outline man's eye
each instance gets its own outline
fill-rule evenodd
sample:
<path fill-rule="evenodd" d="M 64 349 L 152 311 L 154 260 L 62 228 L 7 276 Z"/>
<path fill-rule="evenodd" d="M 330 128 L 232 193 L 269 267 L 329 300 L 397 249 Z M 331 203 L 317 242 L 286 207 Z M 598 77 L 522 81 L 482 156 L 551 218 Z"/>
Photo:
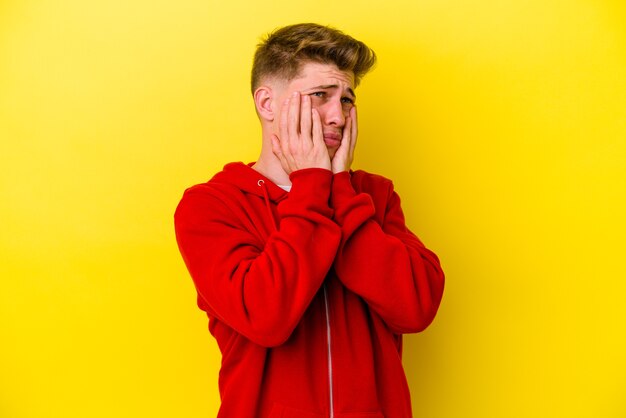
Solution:
<path fill-rule="evenodd" d="M 341 99 L 342 103 L 347 104 L 354 104 L 354 100 L 349 97 L 344 97 Z"/>
<path fill-rule="evenodd" d="M 318 97 L 323 97 L 325 96 L 325 92 L 321 91 L 319 92 L 314 92 L 309 95 L 313 96 Z"/>

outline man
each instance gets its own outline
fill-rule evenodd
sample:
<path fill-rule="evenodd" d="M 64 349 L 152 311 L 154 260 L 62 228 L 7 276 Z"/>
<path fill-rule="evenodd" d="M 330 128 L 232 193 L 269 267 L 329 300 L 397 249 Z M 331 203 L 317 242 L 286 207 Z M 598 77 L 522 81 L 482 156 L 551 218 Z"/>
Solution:
<path fill-rule="evenodd" d="M 198 291 L 198 305 L 209 316 L 209 328 L 223 354 L 219 383 L 222 402 L 218 417 L 301 418 L 328 417 L 345 418 L 405 418 L 411 416 L 409 392 L 401 361 L 402 334 L 422 331 L 433 320 L 443 295 L 444 277 L 437 258 L 406 228 L 399 200 L 390 181 L 381 176 L 350 170 L 357 137 L 357 115 L 354 90 L 362 76 L 375 64 L 375 54 L 366 45 L 334 29 L 314 24 L 299 24 L 278 29 L 257 47 L 252 72 L 252 92 L 262 131 L 261 157 L 254 164 L 230 163 L 207 183 L 188 188 L 176 211 L 175 222 L 178 245 Z"/>

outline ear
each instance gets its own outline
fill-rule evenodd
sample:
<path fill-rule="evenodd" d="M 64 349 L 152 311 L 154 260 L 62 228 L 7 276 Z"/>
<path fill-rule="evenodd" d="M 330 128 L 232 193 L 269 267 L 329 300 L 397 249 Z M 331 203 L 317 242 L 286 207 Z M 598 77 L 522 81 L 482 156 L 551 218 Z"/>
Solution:
<path fill-rule="evenodd" d="M 271 87 L 267 86 L 261 86 L 256 89 L 253 96 L 256 108 L 258 114 L 261 118 L 271 122 L 275 117 L 275 113 L 273 103 L 275 99 L 275 91 Z"/>

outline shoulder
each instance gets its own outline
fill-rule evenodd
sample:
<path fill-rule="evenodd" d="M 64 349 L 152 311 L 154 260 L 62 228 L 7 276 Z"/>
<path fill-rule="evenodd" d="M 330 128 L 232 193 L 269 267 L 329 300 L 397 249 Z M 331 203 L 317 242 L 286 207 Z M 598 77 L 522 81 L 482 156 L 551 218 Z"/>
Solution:
<path fill-rule="evenodd" d="M 197 184 L 186 189 L 176 207 L 174 218 L 177 229 L 186 226 L 204 224 L 210 220 L 227 218 L 230 213 L 222 198 L 218 189 L 208 182 L 207 183 Z"/>
<path fill-rule="evenodd" d="M 222 170 L 213 175 L 211 179 L 203 183 L 196 184 L 186 189 L 183 194 L 182 200 L 191 199 L 209 199 L 214 198 L 225 202 L 233 200 L 238 200 L 242 198 L 245 190 L 242 189 L 242 184 L 251 183 L 255 181 L 245 178 L 250 176 L 251 169 L 241 162 L 233 162 L 225 165 Z"/>
<path fill-rule="evenodd" d="M 375 194 L 377 195 L 384 194 L 388 196 L 392 194 L 394 188 L 392 180 L 381 175 L 361 170 L 356 170 L 351 173 L 351 181 L 353 186 L 357 192 L 362 192 L 370 194 Z"/>
<path fill-rule="evenodd" d="M 200 204 L 203 202 L 211 202 L 215 203 L 228 201 L 227 196 L 232 195 L 237 192 L 237 189 L 231 186 L 219 183 L 215 183 L 210 181 L 204 183 L 193 185 L 185 190 L 179 203 L 179 206 L 185 204 Z"/>
<path fill-rule="evenodd" d="M 221 198 L 221 195 L 227 194 L 226 195 L 235 193 L 240 190 L 232 185 L 212 180 L 206 181 L 208 182 L 196 184 L 187 188 L 183 193 L 181 201 L 189 199 L 202 198 Z"/>
<path fill-rule="evenodd" d="M 206 182 L 193 185 L 189 187 L 184 191 L 175 211 L 175 218 L 194 218 L 199 216 L 203 218 L 208 218 L 216 216 L 221 217 L 231 217 L 233 207 L 245 199 L 242 190 L 222 175 L 223 170 Z"/>

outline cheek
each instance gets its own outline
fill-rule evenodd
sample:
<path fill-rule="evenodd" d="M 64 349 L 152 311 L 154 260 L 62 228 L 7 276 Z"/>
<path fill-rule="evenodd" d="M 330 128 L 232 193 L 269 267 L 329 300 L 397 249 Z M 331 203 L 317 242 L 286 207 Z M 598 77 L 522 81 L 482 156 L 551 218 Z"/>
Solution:
<path fill-rule="evenodd" d="M 321 98 L 313 96 L 311 98 L 311 107 L 312 109 L 316 109 L 320 115 L 322 114 L 323 110 L 323 106 L 324 104 Z"/>
<path fill-rule="evenodd" d="M 280 132 L 280 113 L 274 120 L 272 126 L 275 134 L 278 135 Z"/>
<path fill-rule="evenodd" d="M 282 106 L 279 106 L 274 112 L 273 126 L 277 133 L 280 126 L 280 124 L 282 113 Z"/>

